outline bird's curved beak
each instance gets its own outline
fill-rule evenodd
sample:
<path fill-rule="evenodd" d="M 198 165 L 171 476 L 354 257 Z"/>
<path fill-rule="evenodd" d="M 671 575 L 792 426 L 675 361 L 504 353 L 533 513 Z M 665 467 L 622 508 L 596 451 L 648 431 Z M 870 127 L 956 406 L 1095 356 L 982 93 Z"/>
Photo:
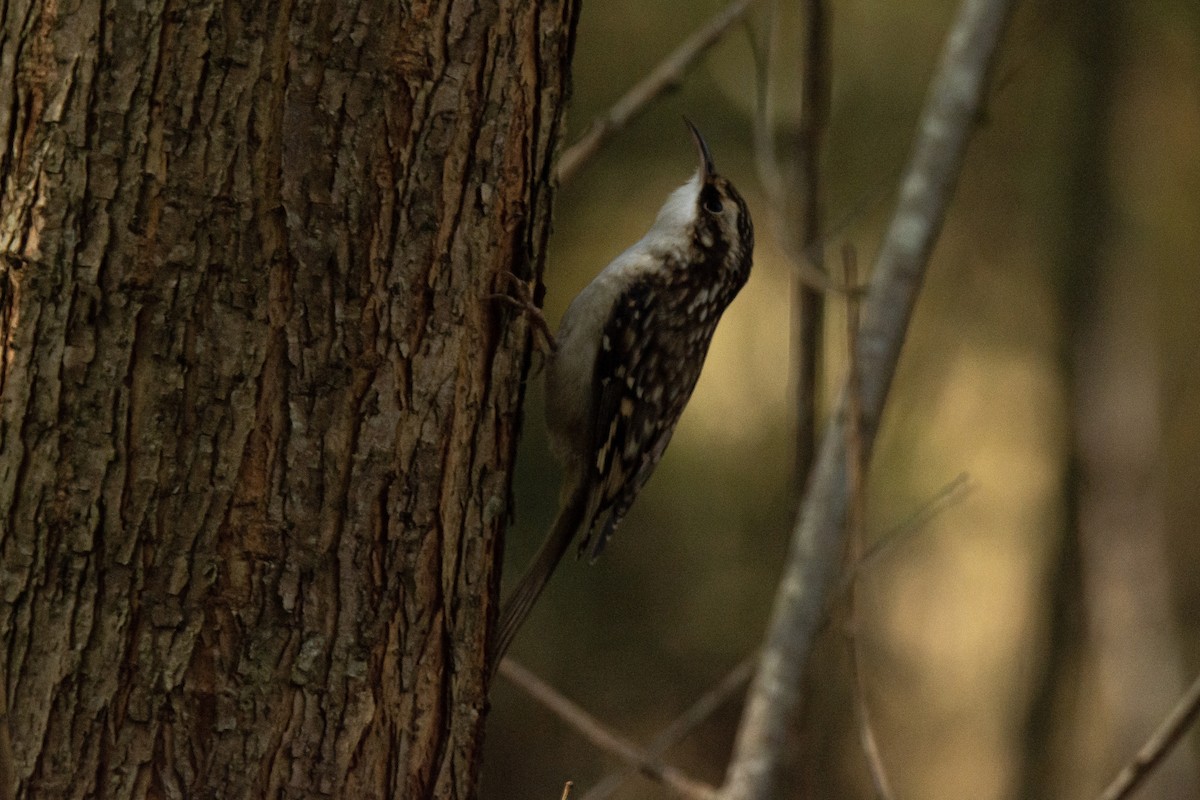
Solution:
<path fill-rule="evenodd" d="M 697 146 L 700 162 L 701 181 L 706 183 L 712 178 L 715 173 L 715 169 L 708 146 L 702 135 L 693 123 L 685 116 L 684 121 L 688 127 Z"/>

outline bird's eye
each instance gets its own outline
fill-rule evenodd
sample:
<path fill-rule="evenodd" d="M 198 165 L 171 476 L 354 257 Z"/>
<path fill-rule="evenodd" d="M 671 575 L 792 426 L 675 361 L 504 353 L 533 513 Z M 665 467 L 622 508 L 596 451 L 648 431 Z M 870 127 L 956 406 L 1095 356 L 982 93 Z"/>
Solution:
<path fill-rule="evenodd" d="M 706 211 L 711 214 L 720 214 L 724 209 L 718 197 L 709 197 L 704 200 L 703 206 Z"/>

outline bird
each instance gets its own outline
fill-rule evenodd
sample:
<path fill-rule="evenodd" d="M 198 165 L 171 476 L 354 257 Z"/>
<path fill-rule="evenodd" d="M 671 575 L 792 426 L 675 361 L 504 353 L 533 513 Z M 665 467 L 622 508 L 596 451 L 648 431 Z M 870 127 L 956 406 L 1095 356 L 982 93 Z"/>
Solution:
<path fill-rule="evenodd" d="M 698 152 L 699 167 L 690 179 L 669 195 L 648 232 L 605 267 L 571 302 L 553 339 L 544 370 L 547 426 L 553 451 L 564 472 L 559 511 L 537 554 L 502 608 L 491 651 L 494 671 L 573 539 L 580 537 L 579 552 L 593 562 L 599 557 L 664 454 L 699 377 L 718 321 L 749 278 L 754 244 L 753 224 L 747 205 L 732 183 L 716 171 L 707 142 L 693 123 L 684 119 Z"/>

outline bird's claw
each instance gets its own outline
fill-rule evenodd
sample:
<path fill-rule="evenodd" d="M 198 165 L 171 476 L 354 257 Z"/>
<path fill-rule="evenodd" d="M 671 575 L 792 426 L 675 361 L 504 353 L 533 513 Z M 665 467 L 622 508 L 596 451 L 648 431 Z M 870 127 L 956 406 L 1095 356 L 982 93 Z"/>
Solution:
<path fill-rule="evenodd" d="M 514 286 L 517 296 L 508 293 L 500 292 L 489 294 L 488 298 L 493 301 L 502 302 L 517 309 L 527 316 L 534 328 L 540 335 L 545 344 L 545 351 L 552 353 L 557 349 L 557 343 L 541 309 L 534 302 L 532 292 L 528 284 L 512 272 L 506 270 L 498 273 L 498 280 L 503 280 Z"/>

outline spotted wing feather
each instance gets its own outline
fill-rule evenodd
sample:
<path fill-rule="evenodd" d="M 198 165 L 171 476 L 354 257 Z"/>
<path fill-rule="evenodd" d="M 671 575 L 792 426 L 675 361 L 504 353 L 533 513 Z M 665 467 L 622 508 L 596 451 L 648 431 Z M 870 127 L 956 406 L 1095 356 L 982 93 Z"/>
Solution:
<path fill-rule="evenodd" d="M 680 416 L 698 378 L 711 336 L 712 326 L 702 326 L 702 341 L 686 341 L 687 348 L 681 350 L 679 334 L 669 323 L 673 309 L 662 308 L 673 299 L 671 289 L 651 275 L 627 288 L 619 297 L 603 331 L 595 367 L 595 384 L 598 388 L 593 430 L 595 459 L 591 467 L 591 508 L 580 550 L 594 559 L 599 555 L 665 452 Z"/>

